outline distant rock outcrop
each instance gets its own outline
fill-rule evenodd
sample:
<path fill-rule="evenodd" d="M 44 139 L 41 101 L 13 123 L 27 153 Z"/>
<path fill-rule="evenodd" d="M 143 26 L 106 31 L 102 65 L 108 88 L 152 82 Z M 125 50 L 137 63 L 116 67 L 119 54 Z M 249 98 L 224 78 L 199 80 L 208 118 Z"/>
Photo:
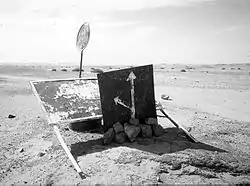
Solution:
<path fill-rule="evenodd" d="M 101 69 L 95 68 L 91 68 L 91 72 L 94 73 L 100 74 L 105 72 Z"/>
<path fill-rule="evenodd" d="M 17 117 L 15 115 L 9 114 L 8 118 L 11 119 Z"/>
<path fill-rule="evenodd" d="M 166 100 L 171 100 L 170 97 L 170 96 L 163 94 L 162 96 L 161 94 L 161 99 Z"/>
<path fill-rule="evenodd" d="M 79 72 L 80 70 L 80 68 L 78 67 L 76 68 L 75 68 L 71 71 L 75 72 Z M 85 70 L 81 69 L 82 72 Z"/>

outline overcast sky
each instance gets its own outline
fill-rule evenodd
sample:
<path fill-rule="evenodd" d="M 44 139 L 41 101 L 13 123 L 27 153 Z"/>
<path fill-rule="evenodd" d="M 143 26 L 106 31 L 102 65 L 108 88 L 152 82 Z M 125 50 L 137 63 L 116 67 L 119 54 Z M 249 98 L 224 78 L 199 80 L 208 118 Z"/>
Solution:
<path fill-rule="evenodd" d="M 75 45 L 77 32 L 84 22 L 89 22 L 91 35 L 89 43 L 84 52 L 84 64 L 126 64 L 173 63 L 241 63 L 250 61 L 250 0 L 67 0 L 0 0 L 0 62 L 69 62 L 77 65 L 80 60 L 80 54 Z"/>

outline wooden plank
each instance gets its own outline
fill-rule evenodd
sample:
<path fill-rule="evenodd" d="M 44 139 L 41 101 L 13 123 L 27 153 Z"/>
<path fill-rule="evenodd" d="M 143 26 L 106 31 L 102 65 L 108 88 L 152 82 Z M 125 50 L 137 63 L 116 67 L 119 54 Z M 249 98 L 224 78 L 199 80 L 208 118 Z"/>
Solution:
<path fill-rule="evenodd" d="M 49 124 L 70 123 L 93 119 L 98 119 L 102 118 L 101 106 L 99 93 L 99 89 L 98 82 L 96 78 L 76 78 L 72 79 L 62 79 L 46 80 L 32 81 L 30 82 L 32 89 L 34 93 L 38 99 L 42 107 L 48 118 Z"/>
<path fill-rule="evenodd" d="M 157 118 L 155 104 L 154 82 L 153 75 L 153 65 L 145 65 L 147 66 L 142 66 L 131 68 L 113 71 L 103 73 L 97 75 L 98 79 L 102 109 L 103 118 L 104 126 L 104 130 L 106 130 L 113 125 L 116 121 L 124 122 L 128 121 L 131 117 L 135 117 L 139 119 L 145 119 L 150 117 Z M 133 114 L 133 106 L 136 114 Z"/>

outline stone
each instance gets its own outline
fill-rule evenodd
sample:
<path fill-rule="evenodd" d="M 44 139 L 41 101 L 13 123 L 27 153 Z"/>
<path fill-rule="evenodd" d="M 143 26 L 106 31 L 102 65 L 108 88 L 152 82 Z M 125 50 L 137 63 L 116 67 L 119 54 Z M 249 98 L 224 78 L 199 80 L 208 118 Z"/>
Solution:
<path fill-rule="evenodd" d="M 125 142 L 126 140 L 126 134 L 123 132 L 121 132 L 115 135 L 115 142 L 119 144 L 121 144 Z"/>
<path fill-rule="evenodd" d="M 113 126 L 114 130 L 116 134 L 122 132 L 124 132 L 124 128 L 122 124 L 120 122 L 116 122 Z"/>
<path fill-rule="evenodd" d="M 11 119 L 17 117 L 15 115 L 9 114 L 8 117 L 9 118 Z"/>
<path fill-rule="evenodd" d="M 67 127 L 64 128 L 65 131 L 69 131 L 70 129 Z"/>
<path fill-rule="evenodd" d="M 127 123 L 124 124 L 124 129 L 125 133 L 130 141 L 130 142 L 134 142 L 136 138 L 139 134 L 141 130 L 139 126 L 131 125 Z"/>
<path fill-rule="evenodd" d="M 142 124 L 140 125 L 141 131 L 141 136 L 145 138 L 149 138 L 152 137 L 152 130 L 150 125 L 146 125 Z"/>
<path fill-rule="evenodd" d="M 45 155 L 45 153 L 44 152 L 40 152 L 36 155 L 39 157 L 41 157 Z"/>
<path fill-rule="evenodd" d="M 182 164 L 180 163 L 173 163 L 171 167 L 169 168 L 172 170 L 178 170 L 182 168 Z"/>
<path fill-rule="evenodd" d="M 182 174 L 191 175 L 195 175 L 199 173 L 199 169 L 193 166 L 190 165 L 186 167 L 182 170 Z"/>
<path fill-rule="evenodd" d="M 105 72 L 101 69 L 95 68 L 91 68 L 91 73 L 94 73 L 101 74 Z"/>
<path fill-rule="evenodd" d="M 113 128 L 111 128 L 107 130 L 108 131 L 104 133 L 104 137 L 102 138 L 104 138 L 103 143 L 106 144 L 110 144 L 113 140 L 115 136 L 115 132 L 114 132 Z"/>
<path fill-rule="evenodd" d="M 176 181 L 171 175 L 170 177 L 168 173 L 162 173 L 160 174 L 159 175 L 159 182 L 165 184 L 173 184 L 173 186 L 176 182 Z"/>
<path fill-rule="evenodd" d="M 24 152 L 24 148 L 20 148 L 19 151 L 20 153 Z"/>
<path fill-rule="evenodd" d="M 164 130 L 162 126 L 160 125 L 152 125 L 153 135 L 157 137 L 162 136 L 164 134 Z"/>
<path fill-rule="evenodd" d="M 76 68 L 75 68 L 71 71 L 75 72 L 79 72 L 80 70 L 80 68 L 78 67 Z M 85 70 L 81 69 L 82 72 Z"/>
<path fill-rule="evenodd" d="M 158 122 L 156 118 L 149 118 L 147 119 L 146 120 L 146 124 L 153 125 L 158 125 Z"/>
<path fill-rule="evenodd" d="M 169 100 L 169 98 L 170 96 L 165 95 L 164 93 L 162 96 L 161 94 L 161 99 L 165 100 Z"/>
<path fill-rule="evenodd" d="M 137 125 L 138 126 L 140 124 L 139 119 L 135 118 L 131 118 L 129 121 L 129 123 L 133 125 Z"/>

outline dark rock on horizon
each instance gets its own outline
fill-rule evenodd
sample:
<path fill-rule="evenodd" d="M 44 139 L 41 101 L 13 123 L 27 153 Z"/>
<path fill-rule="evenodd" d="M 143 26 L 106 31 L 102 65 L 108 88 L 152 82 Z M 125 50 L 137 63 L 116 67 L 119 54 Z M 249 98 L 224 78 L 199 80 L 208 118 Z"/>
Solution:
<path fill-rule="evenodd" d="M 79 72 L 80 70 L 80 68 L 78 67 L 71 70 L 74 72 Z M 82 72 L 85 70 L 81 69 Z"/>
<path fill-rule="evenodd" d="M 94 73 L 100 74 L 105 72 L 101 69 L 95 68 L 91 68 L 91 72 Z"/>
<path fill-rule="evenodd" d="M 9 114 L 8 117 L 9 118 L 11 119 L 17 117 L 15 115 Z"/>

